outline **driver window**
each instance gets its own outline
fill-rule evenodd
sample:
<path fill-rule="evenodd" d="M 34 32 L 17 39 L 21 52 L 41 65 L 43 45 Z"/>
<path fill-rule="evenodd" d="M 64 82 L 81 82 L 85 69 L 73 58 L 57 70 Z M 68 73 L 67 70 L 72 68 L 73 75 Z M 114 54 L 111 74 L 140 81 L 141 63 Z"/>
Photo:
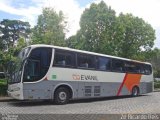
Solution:
<path fill-rule="evenodd" d="M 40 61 L 36 60 L 27 60 L 26 65 L 25 63 L 24 77 L 23 76 L 24 82 L 28 82 L 37 81 L 35 80 L 39 79 L 40 73 Z"/>

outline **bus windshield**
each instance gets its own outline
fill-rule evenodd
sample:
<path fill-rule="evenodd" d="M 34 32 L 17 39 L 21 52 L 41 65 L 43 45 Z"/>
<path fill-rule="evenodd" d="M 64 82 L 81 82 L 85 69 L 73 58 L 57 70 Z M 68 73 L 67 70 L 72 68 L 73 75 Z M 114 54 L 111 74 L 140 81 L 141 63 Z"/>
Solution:
<path fill-rule="evenodd" d="M 46 74 L 49 68 L 51 60 L 52 53 L 52 49 L 51 48 L 39 47 L 37 48 L 32 49 L 29 56 L 27 57 L 24 67 L 23 82 L 32 82 L 37 81 L 43 78 Z"/>
<path fill-rule="evenodd" d="M 14 59 L 16 60 L 10 62 L 9 65 L 8 70 L 10 79 L 9 79 L 8 83 L 10 84 L 17 83 L 21 82 L 21 77 L 23 64 L 25 59 L 26 59 L 30 49 L 30 47 L 29 47 L 27 48 L 26 48 L 19 52 L 18 56 Z"/>

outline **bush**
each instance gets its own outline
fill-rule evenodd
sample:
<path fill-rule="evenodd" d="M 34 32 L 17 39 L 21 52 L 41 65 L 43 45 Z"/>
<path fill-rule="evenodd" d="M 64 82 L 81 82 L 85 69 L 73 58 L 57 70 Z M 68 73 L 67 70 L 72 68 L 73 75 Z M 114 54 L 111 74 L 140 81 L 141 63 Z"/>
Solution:
<path fill-rule="evenodd" d="M 7 80 L 5 79 L 0 79 L 0 96 L 6 96 L 7 94 Z"/>
<path fill-rule="evenodd" d="M 155 81 L 154 83 L 154 87 L 155 89 L 160 88 L 160 81 Z"/>

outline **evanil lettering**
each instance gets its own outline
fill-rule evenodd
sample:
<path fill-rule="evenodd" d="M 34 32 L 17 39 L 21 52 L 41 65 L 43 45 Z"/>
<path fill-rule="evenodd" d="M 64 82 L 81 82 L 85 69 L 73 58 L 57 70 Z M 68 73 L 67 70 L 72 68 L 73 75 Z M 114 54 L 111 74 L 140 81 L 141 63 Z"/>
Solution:
<path fill-rule="evenodd" d="M 85 75 L 81 75 L 81 80 L 97 80 L 95 81 L 99 80 L 97 78 L 97 76 Z"/>

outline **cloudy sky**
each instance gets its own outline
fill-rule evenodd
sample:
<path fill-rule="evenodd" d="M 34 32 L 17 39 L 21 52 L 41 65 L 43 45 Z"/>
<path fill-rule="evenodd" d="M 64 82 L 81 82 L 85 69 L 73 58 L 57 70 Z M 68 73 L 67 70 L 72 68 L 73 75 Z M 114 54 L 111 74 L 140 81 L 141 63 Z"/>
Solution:
<path fill-rule="evenodd" d="M 86 7 L 88 8 L 92 2 L 98 3 L 101 1 L 99 0 L 0 0 L 0 21 L 4 19 L 17 19 L 25 21 L 27 21 L 31 24 L 32 28 L 36 23 L 36 22 L 38 15 L 42 13 L 42 8 L 45 7 L 52 7 L 57 11 L 62 10 L 65 15 L 66 19 L 68 22 L 68 26 L 69 32 L 67 33 L 67 37 L 68 37 L 77 33 L 76 32 L 79 28 L 79 23 L 80 17 Z M 135 16 L 137 16 L 144 19 L 147 23 L 151 24 L 152 26 L 156 31 L 156 36 L 155 47 L 156 47 L 160 48 L 160 13 L 159 15 L 160 7 L 160 0 L 104 0 L 105 3 L 109 6 L 116 11 L 117 15 L 121 12 L 126 13 L 131 13 Z"/>

